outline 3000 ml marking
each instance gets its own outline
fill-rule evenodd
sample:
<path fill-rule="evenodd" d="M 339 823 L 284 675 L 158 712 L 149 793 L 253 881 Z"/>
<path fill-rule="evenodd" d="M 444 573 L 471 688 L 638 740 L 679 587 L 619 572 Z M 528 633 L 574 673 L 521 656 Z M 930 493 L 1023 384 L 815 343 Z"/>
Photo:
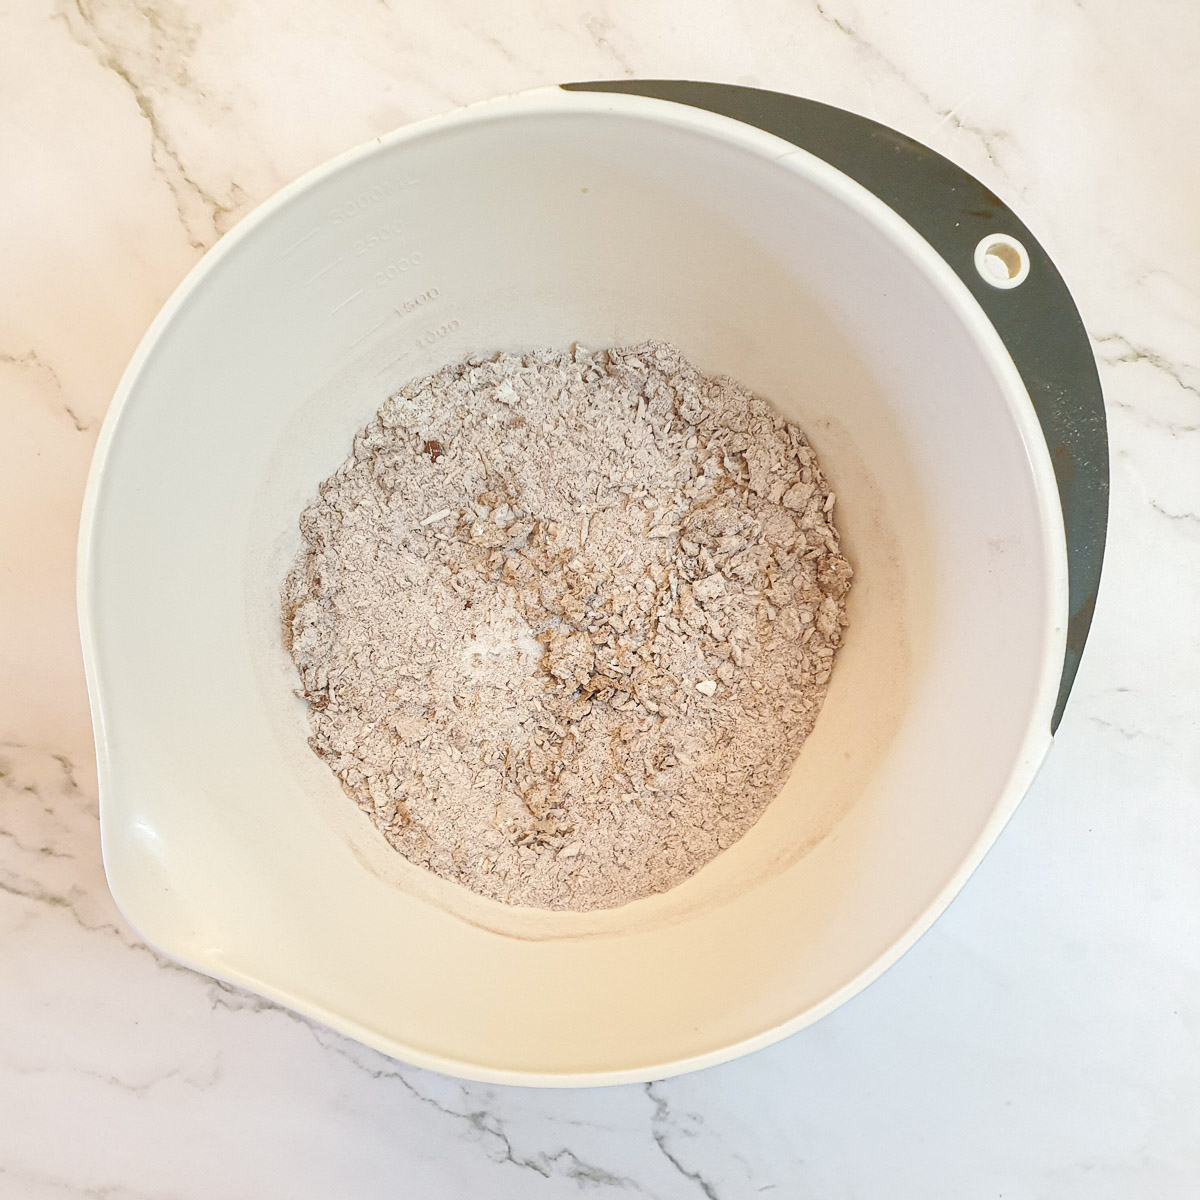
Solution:
<path fill-rule="evenodd" d="M 330 220 L 336 225 L 353 218 L 367 211 L 388 197 L 399 194 L 421 182 L 416 177 L 405 174 L 382 182 L 362 191 L 349 199 L 335 206 L 330 212 Z"/>

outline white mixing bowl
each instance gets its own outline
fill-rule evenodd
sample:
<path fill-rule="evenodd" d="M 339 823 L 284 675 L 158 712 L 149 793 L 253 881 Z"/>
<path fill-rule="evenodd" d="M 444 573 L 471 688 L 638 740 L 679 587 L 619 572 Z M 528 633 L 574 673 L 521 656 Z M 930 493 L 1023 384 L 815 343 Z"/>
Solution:
<path fill-rule="evenodd" d="M 625 84 L 536 91 L 418 124 L 353 151 L 287 188 L 220 242 L 169 301 L 131 362 L 103 429 L 85 503 L 79 574 L 81 625 L 98 743 L 104 864 L 118 905 L 147 942 L 196 969 L 266 995 L 402 1059 L 468 1077 L 520 1083 L 587 1084 L 662 1077 L 759 1047 L 815 1020 L 883 972 L 936 918 L 996 837 L 1043 760 L 1083 642 L 1102 551 L 1107 463 L 1094 367 L 1066 289 L 1026 228 L 976 182 L 922 147 L 860 118 L 789 97 L 706 85 Z M 481 351 L 669 339 L 705 370 L 733 374 L 807 430 L 839 495 L 839 523 L 856 572 L 848 633 L 821 717 L 782 794 L 748 836 L 674 891 L 609 911 L 582 915 L 506 908 L 412 867 L 392 851 L 308 748 L 305 713 L 281 639 L 279 585 L 298 544 L 298 515 L 380 403 L 403 381 Z"/>

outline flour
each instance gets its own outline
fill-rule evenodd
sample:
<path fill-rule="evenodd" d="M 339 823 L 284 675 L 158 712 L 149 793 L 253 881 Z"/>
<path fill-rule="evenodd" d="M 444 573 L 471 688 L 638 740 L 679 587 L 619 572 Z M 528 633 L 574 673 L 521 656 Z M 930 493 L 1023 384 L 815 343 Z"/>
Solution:
<path fill-rule="evenodd" d="M 393 847 L 414 863 L 504 903 L 559 909 L 605 908 L 665 890 L 684 880 L 747 832 L 777 792 L 818 714 L 841 636 L 851 572 L 833 522 L 834 497 L 803 434 L 734 380 L 704 376 L 669 345 L 649 343 L 631 348 L 476 359 L 409 384 L 385 403 L 301 518 L 302 546 L 282 594 L 289 643 L 308 704 L 312 746 Z"/>

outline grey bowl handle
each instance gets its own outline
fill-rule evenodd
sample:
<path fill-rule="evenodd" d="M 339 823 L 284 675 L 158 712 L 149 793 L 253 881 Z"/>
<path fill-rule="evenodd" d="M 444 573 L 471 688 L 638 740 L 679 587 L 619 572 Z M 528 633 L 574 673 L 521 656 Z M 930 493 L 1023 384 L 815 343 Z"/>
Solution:
<path fill-rule="evenodd" d="M 1030 231 L 999 198 L 971 175 L 923 144 L 876 122 L 829 105 L 791 95 L 731 85 L 671 80 L 621 80 L 564 84 L 567 90 L 634 94 L 687 105 L 723 115 L 767 131 L 819 157 L 873 192 L 920 233 L 964 282 L 991 321 L 1019 371 L 1038 417 L 1053 463 L 1065 527 L 1069 580 L 1069 610 L 1066 653 L 1050 731 L 1056 730 L 1073 683 L 1091 623 L 1101 572 L 1107 527 L 1109 476 L 1107 434 L 1102 392 L 1088 336 L 1064 280 Z M 989 285 L 973 264 L 976 245 L 989 233 L 1009 233 L 1025 247 L 1031 260 L 1028 277 L 1017 287 L 1003 290 Z"/>

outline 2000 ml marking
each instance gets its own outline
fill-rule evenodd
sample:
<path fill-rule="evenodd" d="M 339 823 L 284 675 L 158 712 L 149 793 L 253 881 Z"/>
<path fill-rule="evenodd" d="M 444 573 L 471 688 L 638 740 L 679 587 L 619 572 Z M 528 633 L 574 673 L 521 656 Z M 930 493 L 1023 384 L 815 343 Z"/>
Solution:
<path fill-rule="evenodd" d="M 421 263 L 423 256 L 420 251 L 412 251 L 410 254 L 391 263 L 379 271 L 374 273 L 373 282 L 378 286 L 383 286 L 401 277 L 410 270 Z"/>
<path fill-rule="evenodd" d="M 354 241 L 352 247 L 353 255 L 358 256 L 383 243 L 402 234 L 405 224 L 399 220 L 394 220 L 361 238 Z"/>
<path fill-rule="evenodd" d="M 419 184 L 419 179 L 408 174 L 404 174 L 381 182 L 334 206 L 330 213 L 330 220 L 336 225 L 353 218 L 367 211 L 388 197 L 399 194 L 406 190 Z"/>

